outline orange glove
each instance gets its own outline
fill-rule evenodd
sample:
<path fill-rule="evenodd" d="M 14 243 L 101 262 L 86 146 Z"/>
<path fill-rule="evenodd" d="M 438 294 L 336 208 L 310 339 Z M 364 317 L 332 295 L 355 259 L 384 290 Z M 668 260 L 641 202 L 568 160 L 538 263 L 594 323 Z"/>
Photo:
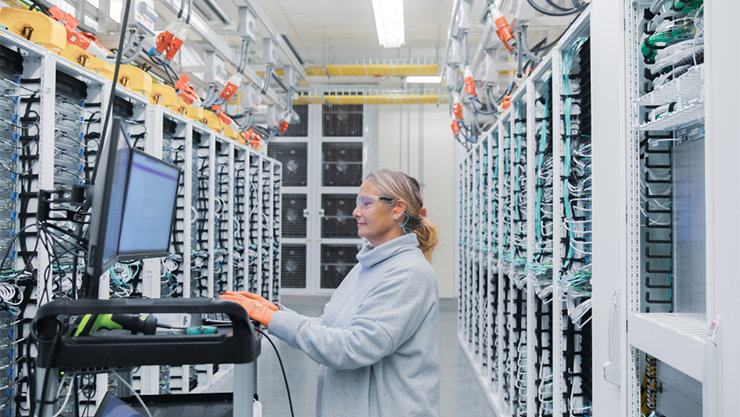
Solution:
<path fill-rule="evenodd" d="M 235 293 L 230 294 L 224 294 L 220 296 L 220 298 L 236 302 L 244 308 L 250 318 L 257 321 L 266 327 L 269 327 L 269 323 L 275 311 L 260 303 L 260 302 Z"/>
<path fill-rule="evenodd" d="M 260 296 L 259 295 L 244 291 L 225 291 L 224 295 L 237 295 L 241 296 L 257 301 L 273 311 L 277 311 L 281 308 L 275 304 Z"/>

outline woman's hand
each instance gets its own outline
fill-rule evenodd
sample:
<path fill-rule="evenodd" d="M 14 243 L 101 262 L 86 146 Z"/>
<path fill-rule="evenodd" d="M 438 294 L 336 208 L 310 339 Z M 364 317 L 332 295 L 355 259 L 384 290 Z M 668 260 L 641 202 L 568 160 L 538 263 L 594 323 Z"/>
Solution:
<path fill-rule="evenodd" d="M 244 308 L 250 318 L 257 321 L 266 327 L 269 327 L 269 323 L 277 308 L 277 306 L 271 303 L 276 309 L 275 310 L 257 300 L 253 299 L 235 292 L 228 292 L 220 296 L 220 298 L 236 302 Z"/>
<path fill-rule="evenodd" d="M 224 294 L 227 295 L 237 295 L 245 297 L 253 300 L 258 302 L 268 308 L 274 311 L 280 310 L 279 306 L 256 294 L 244 291 L 225 291 Z"/>

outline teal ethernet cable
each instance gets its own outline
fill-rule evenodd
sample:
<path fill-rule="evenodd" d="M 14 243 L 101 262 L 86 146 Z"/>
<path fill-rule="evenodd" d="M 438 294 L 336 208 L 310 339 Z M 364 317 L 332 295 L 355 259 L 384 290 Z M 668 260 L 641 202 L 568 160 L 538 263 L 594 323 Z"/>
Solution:
<path fill-rule="evenodd" d="M 514 207 L 513 212 L 516 217 L 516 222 L 512 217 L 512 230 L 513 234 L 519 232 L 520 223 L 519 204 L 518 196 L 521 189 L 519 174 L 519 169 L 514 166 Z M 521 160 L 521 154 L 522 122 L 516 122 L 517 127 L 516 136 L 516 155 L 514 163 Z M 516 242 L 512 242 L 510 253 L 511 261 L 515 261 L 516 249 Z M 521 119 L 521 102 L 517 102 L 517 120 L 522 120 Z"/>
<path fill-rule="evenodd" d="M 579 38 L 563 57 L 562 70 L 563 88 L 565 96 L 564 111 L 565 115 L 564 119 L 565 123 L 564 169 L 563 176 L 563 199 L 565 211 L 565 218 L 573 218 L 573 214 L 569 196 L 569 188 L 568 186 L 572 168 L 571 151 L 571 139 L 573 131 L 572 126 L 572 107 L 573 103 L 572 94 L 572 90 L 570 82 L 570 74 L 576 54 L 577 54 L 588 38 Z M 574 254 L 574 250 L 570 244 L 563 268 L 564 271 L 569 267 Z M 575 236 L 572 230 L 568 230 L 569 239 L 573 241 Z"/>
<path fill-rule="evenodd" d="M 544 154 L 547 148 L 547 124 L 549 101 L 550 99 L 549 88 L 546 88 L 544 93 L 545 99 L 544 111 L 541 125 L 541 129 L 538 152 L 539 151 L 537 166 L 537 173 L 541 173 L 544 161 Z M 542 203 L 543 185 L 541 176 L 537 174 L 537 194 L 535 211 L 536 241 L 541 243 L 542 239 L 542 218 L 541 211 Z M 538 251 L 536 257 L 538 261 L 542 259 L 542 251 Z"/>

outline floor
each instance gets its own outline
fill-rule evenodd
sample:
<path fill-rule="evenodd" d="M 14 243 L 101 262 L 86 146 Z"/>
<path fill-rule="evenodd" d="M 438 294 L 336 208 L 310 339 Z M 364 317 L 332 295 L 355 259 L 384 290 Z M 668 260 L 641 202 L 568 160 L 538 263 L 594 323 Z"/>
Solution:
<path fill-rule="evenodd" d="M 456 309 L 454 300 L 447 299 L 440 301 L 441 366 L 441 382 L 440 417 L 476 417 L 495 416 L 482 391 L 458 343 L 456 333 Z M 280 353 L 287 374 L 295 417 L 315 417 L 315 395 L 318 366 L 302 353 L 273 338 Z M 263 406 L 263 417 L 289 417 L 290 413 L 286 391 L 279 364 L 274 353 L 269 345 L 265 345 L 258 361 L 258 393 Z M 327 298 L 284 296 L 283 301 L 285 305 L 303 314 L 315 316 L 319 315 Z"/>

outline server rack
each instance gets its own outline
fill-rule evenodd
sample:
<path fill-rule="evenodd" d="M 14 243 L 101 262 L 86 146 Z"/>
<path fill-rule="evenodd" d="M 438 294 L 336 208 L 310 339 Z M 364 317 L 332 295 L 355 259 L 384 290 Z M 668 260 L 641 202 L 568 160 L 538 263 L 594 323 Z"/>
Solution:
<path fill-rule="evenodd" d="M 730 44 L 718 34 L 739 5 L 727 3 L 626 1 L 596 3 L 578 19 L 527 79 L 527 198 L 527 415 L 669 416 L 714 416 L 735 415 L 731 393 L 739 363 L 730 344 L 736 341 L 738 306 L 730 300 L 738 289 L 737 281 L 724 279 L 732 269 L 730 251 L 739 226 L 736 214 L 737 195 L 717 192 L 738 187 L 730 184 L 738 147 L 728 111 L 738 89 L 738 80 L 727 71 L 738 64 L 736 57 L 724 53 Z M 471 290 L 470 254 L 465 249 L 472 229 L 467 209 L 477 156 L 474 148 L 460 166 L 459 240 L 460 306 L 459 340 L 474 366 L 494 408 L 503 416 L 519 412 L 508 381 L 489 377 L 471 347 L 475 292 Z M 667 66 L 647 61 L 655 21 L 683 23 L 686 57 Z M 489 133 L 499 135 L 499 148 L 509 155 L 517 126 L 511 122 L 516 113 L 516 94 L 510 111 L 501 116 Z M 503 183 L 493 186 L 496 203 L 506 203 L 511 161 L 499 162 Z M 499 236 L 502 246 L 510 247 L 511 222 L 508 212 L 500 215 Z M 510 305 L 509 291 L 498 296 L 497 317 L 506 318 Z M 505 366 L 512 344 L 493 344 L 493 349 L 503 356 L 498 363 Z M 512 334 L 497 321 L 498 341 Z M 510 282 L 499 278 L 498 289 L 510 290 Z M 652 58 L 661 63 L 665 51 Z M 652 4 L 662 7 L 645 12 Z"/>
<path fill-rule="evenodd" d="M 709 326 L 708 319 L 706 259 L 706 209 L 711 204 L 706 198 L 705 166 L 712 161 L 705 158 L 705 149 L 709 139 L 705 133 L 705 106 L 708 95 L 704 88 L 705 28 L 708 24 L 703 1 L 681 6 L 653 7 L 649 2 L 631 1 L 625 5 L 627 76 L 627 169 L 628 221 L 629 231 L 627 249 L 630 258 L 627 287 L 627 311 L 628 317 L 626 386 L 629 391 L 627 415 L 635 416 L 656 414 L 679 415 L 716 415 L 703 397 L 702 387 L 709 365 L 703 360 L 696 360 L 697 355 L 703 356 L 711 344 L 707 336 Z M 677 22 L 666 32 L 661 23 L 669 13 Z M 668 33 L 676 35 L 658 45 L 655 40 Z"/>
<path fill-rule="evenodd" d="M 459 168 L 459 194 L 458 265 L 460 295 L 458 309 L 459 339 L 496 413 L 503 416 L 552 416 L 591 415 L 593 409 L 590 319 L 590 231 L 590 130 L 590 97 L 588 41 L 590 16 L 588 9 L 573 24 L 555 47 L 512 95 L 510 107 L 467 154 Z M 577 293 L 574 283 L 582 284 Z"/>
<path fill-rule="evenodd" d="M 4 351 L 8 372 L 4 372 L 2 413 L 10 415 L 27 415 L 29 398 L 26 371 L 22 365 L 30 330 L 30 321 L 39 305 L 59 296 L 72 296 L 85 261 L 82 256 L 75 257 L 69 249 L 74 242 L 65 235 L 34 230 L 39 190 L 59 189 L 83 182 L 92 174 L 102 128 L 102 114 L 111 81 L 16 35 L 0 30 L 0 87 L 5 92 L 0 104 L 4 122 L 0 129 L 0 153 L 6 178 L 0 191 L 0 207 L 10 220 L 0 225 L 0 247 L 11 250 L 3 266 L 3 277 L 12 276 L 14 293 L 3 299 L 6 312 L 0 318 L 0 333 L 14 349 Z M 251 280 L 258 288 L 267 276 L 249 275 L 247 267 L 239 273 L 237 250 L 247 259 L 246 244 L 239 246 L 240 239 L 246 239 L 247 214 L 260 209 L 260 205 L 249 205 L 247 185 L 249 172 L 245 169 L 253 160 L 271 172 L 267 197 L 273 207 L 279 207 L 282 182 L 279 162 L 211 131 L 203 125 L 160 106 L 150 105 L 148 97 L 119 85 L 114 103 L 114 114 L 125 119 L 124 127 L 133 145 L 154 156 L 163 158 L 183 169 L 184 175 L 179 186 L 171 253 L 166 257 L 118 267 L 116 276 L 105 273 L 101 278 L 99 297 L 104 298 L 137 294 L 152 298 L 165 297 L 216 296 L 220 290 L 240 287 L 233 277 L 241 274 L 243 284 Z M 206 370 L 198 382 L 192 368 L 186 367 L 142 367 L 130 377 L 136 390 L 146 394 L 206 391 L 229 372 L 229 366 Z M 280 274 L 280 234 L 281 212 L 273 209 L 268 231 L 270 250 L 265 251 L 265 260 L 271 267 L 268 298 L 278 302 Z M 77 376 L 80 389 L 80 413 L 92 416 L 110 383 L 106 373 Z M 225 283 L 216 278 L 214 259 L 203 257 L 200 268 L 193 267 L 194 259 L 202 256 L 197 250 L 212 250 L 217 241 L 228 253 L 229 264 L 220 265 L 227 271 Z M 218 223 L 212 216 L 216 198 L 227 199 Z M 50 222 L 61 229 L 72 230 L 77 227 L 64 218 L 53 218 Z M 190 233 L 202 224 L 205 232 L 199 237 Z M 226 166 L 218 183 L 215 167 Z M 62 203 L 52 203 L 52 208 L 69 208 Z M 257 247 L 262 245 L 262 236 L 257 235 Z M 62 412 L 73 413 L 72 404 Z"/>

